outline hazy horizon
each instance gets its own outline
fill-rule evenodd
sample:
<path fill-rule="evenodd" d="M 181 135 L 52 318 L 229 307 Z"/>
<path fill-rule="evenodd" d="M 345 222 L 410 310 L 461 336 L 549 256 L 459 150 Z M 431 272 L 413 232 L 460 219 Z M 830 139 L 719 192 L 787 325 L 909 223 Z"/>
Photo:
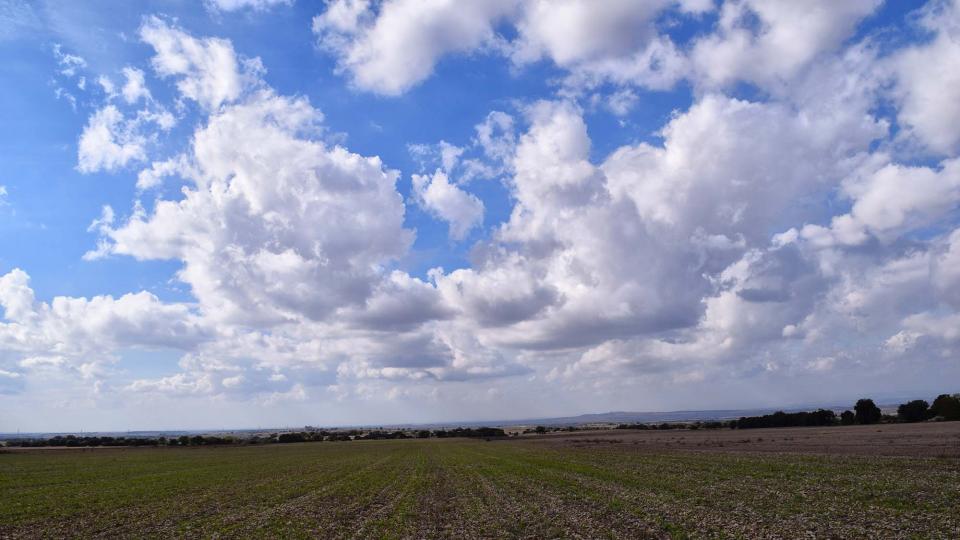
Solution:
<path fill-rule="evenodd" d="M 222 426 L 404 424 L 572 416 L 593 412 L 756 409 L 934 396 L 960 391 L 960 112 L 960 2 L 697 0 L 486 0 L 419 2 L 412 0 L 205 0 L 201 2 L 71 2 L 0 0 L 0 337 L 0 432 L 190 429 Z"/>

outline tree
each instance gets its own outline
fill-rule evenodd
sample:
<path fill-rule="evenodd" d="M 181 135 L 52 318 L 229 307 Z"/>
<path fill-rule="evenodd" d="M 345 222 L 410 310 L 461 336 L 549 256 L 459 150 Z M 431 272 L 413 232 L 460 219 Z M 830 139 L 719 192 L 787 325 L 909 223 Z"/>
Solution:
<path fill-rule="evenodd" d="M 305 438 L 303 433 L 295 432 L 285 433 L 279 435 L 277 439 L 278 443 L 284 443 L 305 442 Z"/>
<path fill-rule="evenodd" d="M 949 395 L 947 394 L 940 394 L 934 401 L 930 410 L 933 416 L 941 417 L 946 420 L 960 420 L 960 394 Z"/>
<path fill-rule="evenodd" d="M 852 425 L 856 422 L 856 418 L 854 412 L 847 410 L 840 414 L 840 421 L 842 425 Z"/>
<path fill-rule="evenodd" d="M 914 400 L 900 405 L 897 411 L 899 419 L 904 422 L 920 422 L 929 419 L 929 403 L 924 400 Z"/>
<path fill-rule="evenodd" d="M 872 399 L 868 399 L 864 398 L 857 401 L 854 408 L 857 423 L 862 424 L 876 424 L 881 418 L 882 414 L 880 409 L 875 404 Z"/>

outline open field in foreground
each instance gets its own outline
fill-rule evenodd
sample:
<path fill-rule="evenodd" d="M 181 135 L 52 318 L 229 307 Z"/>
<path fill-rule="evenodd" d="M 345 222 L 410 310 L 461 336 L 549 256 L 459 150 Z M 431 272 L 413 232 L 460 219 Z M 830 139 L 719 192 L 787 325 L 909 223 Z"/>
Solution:
<path fill-rule="evenodd" d="M 406 440 L 226 447 L 20 451 L 0 454 L 0 538 L 64 537 L 253 536 L 356 537 L 531 537 L 713 537 L 960 538 L 960 461 L 955 450 L 960 443 L 960 423 L 899 426 L 681 432 L 588 432 L 488 442 L 469 440 Z M 928 452 L 927 447 L 940 445 L 948 450 Z"/>

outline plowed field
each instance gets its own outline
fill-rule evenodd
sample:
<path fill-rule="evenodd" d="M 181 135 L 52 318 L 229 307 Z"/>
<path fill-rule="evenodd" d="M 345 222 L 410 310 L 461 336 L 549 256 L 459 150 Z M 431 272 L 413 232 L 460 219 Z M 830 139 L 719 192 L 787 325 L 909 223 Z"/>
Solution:
<path fill-rule="evenodd" d="M 0 453 L 0 538 L 74 537 L 226 537 L 421 538 L 578 538 L 713 537 L 960 538 L 960 460 L 953 454 L 872 455 L 878 452 L 806 452 L 806 446 L 829 450 L 830 437 L 843 437 L 845 429 L 746 430 L 729 433 L 608 432 L 500 440 L 414 440 L 287 444 L 262 446 L 140 449 L 57 450 Z M 855 435 L 858 448 L 885 444 L 891 435 L 864 425 Z M 930 426 L 941 444 L 960 443 L 960 429 Z M 791 452 L 790 438 L 796 441 L 801 452 Z M 820 437 L 816 444 L 802 437 Z"/>

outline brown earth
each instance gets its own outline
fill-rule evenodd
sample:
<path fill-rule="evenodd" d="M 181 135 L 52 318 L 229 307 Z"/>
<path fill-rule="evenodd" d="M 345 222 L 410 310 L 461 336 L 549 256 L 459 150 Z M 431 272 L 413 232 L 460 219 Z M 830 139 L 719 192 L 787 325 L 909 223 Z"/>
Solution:
<path fill-rule="evenodd" d="M 960 458 L 960 422 L 927 422 L 912 424 L 890 424 L 791 428 L 684 430 L 607 430 L 553 433 L 524 436 L 520 438 L 531 443 L 578 447 L 601 446 L 659 453 L 679 450 L 730 453 L 752 452 L 879 456 L 934 457 Z"/>

